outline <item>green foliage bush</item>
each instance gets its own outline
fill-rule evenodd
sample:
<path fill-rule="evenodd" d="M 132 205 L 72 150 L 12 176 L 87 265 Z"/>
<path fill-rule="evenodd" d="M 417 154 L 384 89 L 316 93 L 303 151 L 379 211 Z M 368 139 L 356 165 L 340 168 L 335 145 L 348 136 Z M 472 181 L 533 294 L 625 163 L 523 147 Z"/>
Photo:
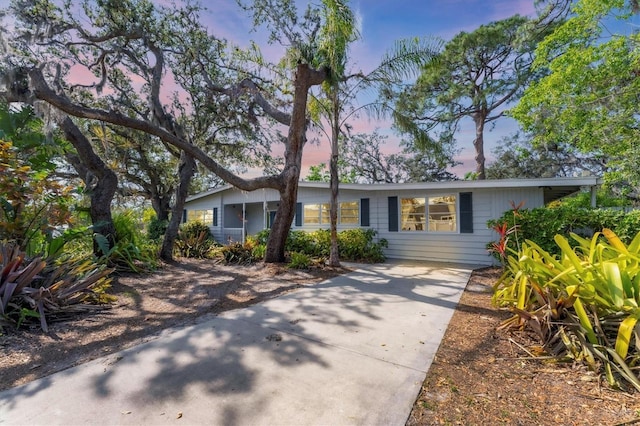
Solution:
<path fill-rule="evenodd" d="M 180 226 L 179 236 L 182 238 L 190 238 L 197 237 L 203 234 L 209 239 L 213 239 L 209 226 L 201 221 L 192 221 L 185 223 Z"/>
<path fill-rule="evenodd" d="M 134 212 L 130 210 L 113 214 L 113 221 L 116 231 L 116 245 L 110 248 L 106 237 L 96 233 L 94 237 L 104 255 L 103 258 L 107 265 L 114 268 L 119 271 L 132 272 L 149 272 L 157 267 L 157 245 L 147 239 L 143 233 L 141 224 L 136 220 Z"/>
<path fill-rule="evenodd" d="M 190 258 L 207 258 L 213 256 L 213 249 L 216 245 L 209 227 L 201 221 L 191 221 L 181 226 L 177 238 L 175 242 L 174 249 L 178 256 Z"/>
<path fill-rule="evenodd" d="M 372 229 L 358 229 L 343 230 L 338 235 L 339 251 L 341 259 L 352 261 L 377 262 L 382 262 L 386 259 L 382 248 L 388 247 L 388 243 L 386 239 L 381 239 L 377 242 L 373 240 L 378 233 Z"/>
<path fill-rule="evenodd" d="M 518 251 L 518 241 L 530 240 L 535 242 L 542 249 L 552 254 L 559 254 L 560 250 L 554 241 L 555 235 L 562 235 L 568 237 L 572 232 L 588 238 L 605 228 L 612 229 L 625 243 L 629 243 L 634 236 L 640 231 L 640 211 L 633 211 L 626 213 L 620 209 L 598 209 L 579 207 L 569 204 L 554 204 L 549 207 L 533 208 L 535 209 L 510 210 L 504 213 L 499 219 L 488 222 L 489 227 L 496 229 L 504 225 L 508 229 L 517 229 L 517 234 L 512 234 L 506 245 L 513 251 Z M 571 245 L 576 245 L 576 241 L 572 240 Z M 495 244 L 490 242 L 489 247 Z"/>
<path fill-rule="evenodd" d="M 288 265 L 289 268 L 298 269 L 309 269 L 312 263 L 311 257 L 304 253 L 295 252 L 291 252 L 290 255 L 291 259 Z"/>
<path fill-rule="evenodd" d="M 154 217 L 147 223 L 147 239 L 154 241 L 158 241 L 163 238 L 165 234 L 168 227 L 168 220 L 160 220 Z"/>
<path fill-rule="evenodd" d="M 21 158 L 21 153 L 12 143 L 0 139 L 0 240 L 14 241 L 31 256 L 43 251 L 46 244 L 60 228 L 72 225 L 73 187 L 65 186 L 56 180 L 47 178 L 51 170 L 34 168 L 34 164 L 30 163 L 27 158 Z"/>
<path fill-rule="evenodd" d="M 376 230 L 355 228 L 342 231 L 338 233 L 338 246 L 341 259 L 347 261 L 378 262 L 383 262 L 385 259 L 383 249 L 388 247 L 388 242 L 384 239 L 374 241 L 377 234 Z M 285 250 L 290 253 L 299 253 L 315 258 L 325 258 L 329 256 L 330 250 L 330 231 L 327 229 L 321 229 L 311 232 L 294 230 L 289 233 L 286 243 Z M 269 234 L 269 229 L 259 232 L 254 238 L 260 244 L 266 244 Z"/>
<path fill-rule="evenodd" d="M 640 392 L 640 379 L 638 371 L 640 364 L 640 343 L 637 330 L 640 313 L 640 233 L 626 246 L 612 230 L 604 228 L 604 239 L 597 233 L 589 240 L 572 233 L 573 246 L 565 236 L 559 234 L 554 237 L 557 255 L 550 253 L 531 240 L 521 241 L 520 249 L 515 252 L 509 251 L 504 275 L 494 287 L 494 302 L 499 306 L 510 308 L 515 315 L 504 323 L 505 327 L 528 327 L 535 331 L 543 342 L 545 351 L 550 355 L 584 362 L 594 369 L 603 371 L 610 385 L 621 388 L 620 379 Z"/>
<path fill-rule="evenodd" d="M 264 251 L 266 251 L 266 246 L 259 244 L 255 239 L 247 238 L 247 240 L 244 244 L 239 242 L 230 243 L 222 247 L 219 252 L 225 263 L 250 264 L 260 260 L 264 257 Z M 262 254 L 262 256 L 257 256 L 258 254 Z"/>

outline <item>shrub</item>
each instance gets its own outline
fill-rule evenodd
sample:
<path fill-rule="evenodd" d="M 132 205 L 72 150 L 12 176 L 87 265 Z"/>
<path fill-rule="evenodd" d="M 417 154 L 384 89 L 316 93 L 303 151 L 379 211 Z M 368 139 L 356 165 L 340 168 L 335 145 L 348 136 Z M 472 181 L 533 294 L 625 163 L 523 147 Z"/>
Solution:
<path fill-rule="evenodd" d="M 341 259 L 348 261 L 381 262 L 385 260 L 383 249 L 388 247 L 388 243 L 384 238 L 374 242 L 377 233 L 374 229 L 354 229 L 344 230 L 338 233 L 338 244 Z M 301 253 L 314 258 L 325 258 L 329 256 L 330 252 L 330 231 L 326 229 L 321 229 L 311 232 L 296 230 L 290 231 L 286 243 L 285 250 L 290 253 Z M 266 244 L 269 234 L 269 229 L 260 231 L 253 239 L 259 244 Z"/>
<path fill-rule="evenodd" d="M 555 204 L 548 207 L 535 208 L 530 210 L 515 208 L 504 213 L 499 219 L 489 221 L 488 226 L 497 230 L 505 227 L 509 230 L 517 230 L 517 237 L 522 241 L 528 239 L 535 242 L 542 249 L 552 254 L 559 254 L 560 251 L 554 240 L 556 234 L 567 237 L 572 233 L 588 238 L 605 228 L 612 229 L 625 243 L 629 243 L 634 236 L 640 231 L 640 212 L 634 211 L 627 213 L 621 210 L 611 209 L 593 209 L 561 204 Z M 508 239 L 507 246 L 512 251 L 518 251 L 516 235 Z M 497 243 L 492 242 L 488 244 L 489 251 Z M 569 244 L 576 246 L 576 242 L 571 239 Z"/>
<path fill-rule="evenodd" d="M 254 236 L 253 237 L 256 241 L 258 244 L 262 244 L 266 245 L 270 233 L 270 229 L 263 229 Z"/>
<path fill-rule="evenodd" d="M 178 255 L 182 257 L 195 258 L 206 258 L 212 256 L 212 250 L 216 245 L 209 227 L 201 221 L 192 221 L 182 225 L 179 231 L 174 248 Z"/>
<path fill-rule="evenodd" d="M 294 269 L 309 269 L 312 263 L 311 258 L 307 254 L 296 252 L 291 252 L 290 256 L 291 260 L 287 266 Z"/>
<path fill-rule="evenodd" d="M 12 324 L 18 327 L 24 323 L 34 319 L 39 319 L 41 327 L 44 331 L 48 331 L 48 319 L 79 312 L 85 312 L 91 309 L 87 303 L 104 303 L 110 300 L 104 293 L 110 284 L 109 274 L 113 271 L 98 265 L 89 257 L 71 258 L 67 256 L 49 257 L 45 259 L 40 257 L 30 258 L 13 243 L 0 243 L 0 314 L 5 324 Z"/>
<path fill-rule="evenodd" d="M 213 239 L 210 229 L 206 224 L 201 221 L 191 221 L 181 225 L 179 235 L 182 238 L 186 238 L 199 237 L 202 233 L 209 239 Z"/>
<path fill-rule="evenodd" d="M 72 187 L 64 186 L 54 179 L 46 178 L 51 170 L 45 169 L 33 169 L 31 164 L 20 156 L 17 149 L 12 143 L 0 139 L 0 240 L 8 240 L 15 241 L 21 249 L 32 255 L 43 250 L 43 242 L 61 227 L 72 224 L 71 212 L 73 203 Z"/>
<path fill-rule="evenodd" d="M 328 255 L 328 246 L 324 249 L 319 242 L 323 240 L 322 233 L 328 233 L 328 230 L 320 230 L 310 233 L 305 231 L 295 230 L 289 233 L 285 247 L 286 251 L 304 253 L 311 256 L 320 256 L 324 252 Z"/>
<path fill-rule="evenodd" d="M 373 241 L 378 232 L 372 229 L 351 229 L 342 231 L 338 234 L 339 252 L 342 259 L 349 261 L 382 262 L 386 259 L 382 248 L 388 247 L 387 239 L 381 239 L 377 242 Z"/>
<path fill-rule="evenodd" d="M 530 239 L 522 243 L 520 251 L 507 258 L 507 267 L 503 276 L 495 286 L 493 301 L 499 306 L 508 307 L 516 314 L 503 325 L 509 327 L 528 326 L 539 335 L 547 352 L 557 357 L 568 357 L 585 362 L 595 371 L 599 366 L 597 360 L 604 366 L 604 373 L 611 386 L 620 386 L 619 377 L 640 391 L 640 379 L 636 370 L 640 362 L 640 344 L 636 330 L 640 314 L 640 232 L 627 247 L 612 230 L 603 229 L 604 240 L 598 232 L 589 240 L 572 233 L 574 248 L 563 235 L 556 235 L 554 239 L 560 255 L 552 255 Z"/>
<path fill-rule="evenodd" d="M 252 257 L 256 260 L 264 259 L 266 252 L 266 244 L 257 244 L 252 250 Z"/>
<path fill-rule="evenodd" d="M 144 272 L 149 272 L 157 267 L 157 246 L 145 238 L 142 232 L 140 224 L 136 220 L 132 211 L 117 213 L 113 215 L 113 221 L 116 231 L 116 245 L 110 248 L 106 237 L 99 234 L 94 234 L 94 237 L 100 249 L 104 255 L 103 258 L 107 265 L 114 268 L 119 271 Z"/>
<path fill-rule="evenodd" d="M 221 248 L 220 252 L 225 263 L 250 264 L 261 259 L 254 256 L 255 251 L 258 246 L 253 242 L 249 241 L 244 244 L 237 242 L 226 245 Z"/>
<path fill-rule="evenodd" d="M 154 241 L 158 241 L 163 238 L 165 234 L 168 227 L 168 220 L 160 220 L 154 217 L 148 222 L 147 229 L 147 239 Z"/>

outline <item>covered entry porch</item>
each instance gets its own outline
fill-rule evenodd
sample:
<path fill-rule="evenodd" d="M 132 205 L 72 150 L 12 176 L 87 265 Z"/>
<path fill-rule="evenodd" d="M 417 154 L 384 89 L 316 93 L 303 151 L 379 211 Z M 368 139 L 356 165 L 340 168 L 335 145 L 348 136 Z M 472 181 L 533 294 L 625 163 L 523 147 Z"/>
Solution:
<path fill-rule="evenodd" d="M 222 209 L 221 226 L 221 236 L 213 235 L 222 243 L 245 242 L 248 235 L 254 235 L 263 230 L 271 228 L 279 203 L 274 201 L 265 201 L 261 202 L 255 202 L 224 204 Z"/>

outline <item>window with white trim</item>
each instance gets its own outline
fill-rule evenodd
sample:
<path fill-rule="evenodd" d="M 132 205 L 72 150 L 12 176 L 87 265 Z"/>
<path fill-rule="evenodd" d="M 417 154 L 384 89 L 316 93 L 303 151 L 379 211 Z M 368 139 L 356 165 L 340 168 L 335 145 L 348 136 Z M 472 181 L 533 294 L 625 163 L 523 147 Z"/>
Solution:
<path fill-rule="evenodd" d="M 199 221 L 207 225 L 213 224 L 213 209 L 206 209 L 204 210 L 187 210 L 187 219 L 186 217 L 187 222 Z"/>
<path fill-rule="evenodd" d="M 320 204 L 303 204 L 303 224 L 330 224 L 330 203 L 324 203 Z M 338 221 L 341 224 L 359 224 L 359 201 L 348 201 L 346 202 L 339 202 Z"/>
<path fill-rule="evenodd" d="M 454 194 L 442 195 L 444 196 L 428 197 L 428 229 L 432 232 L 456 232 L 458 229 L 457 221 L 458 217 L 457 212 L 457 196 Z"/>
<path fill-rule="evenodd" d="M 401 215 L 401 231 L 424 231 L 426 223 L 425 216 L 425 206 L 426 198 L 402 198 L 400 211 Z"/>
<path fill-rule="evenodd" d="M 359 212 L 359 201 L 347 201 L 339 203 L 339 213 L 338 217 L 340 225 L 341 224 L 357 225 L 360 223 Z"/>
<path fill-rule="evenodd" d="M 329 203 L 325 203 L 321 204 L 303 204 L 303 214 L 304 224 L 325 224 L 330 222 L 329 211 Z"/>

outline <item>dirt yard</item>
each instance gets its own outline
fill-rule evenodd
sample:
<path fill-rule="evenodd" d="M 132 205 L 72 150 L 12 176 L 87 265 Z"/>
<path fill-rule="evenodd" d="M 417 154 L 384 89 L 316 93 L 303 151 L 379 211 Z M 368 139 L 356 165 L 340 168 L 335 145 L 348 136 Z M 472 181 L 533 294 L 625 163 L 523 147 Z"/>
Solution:
<path fill-rule="evenodd" d="M 454 315 L 408 420 L 408 425 L 624 425 L 640 423 L 640 399 L 637 395 L 612 391 L 596 375 L 580 366 L 559 364 L 531 359 L 526 348 L 536 344 L 527 333 L 512 334 L 497 330 L 498 324 L 510 314 L 492 308 L 490 301 L 490 287 L 500 271 L 494 269 L 483 269 L 474 273 Z M 147 276 L 123 276 L 114 281 L 111 291 L 119 300 L 111 308 L 98 313 L 51 325 L 51 333 L 47 336 L 38 329 L 17 332 L 6 329 L 0 337 L 0 390 L 4 390 L 154 338 L 165 328 L 194 324 L 222 311 L 242 307 L 310 285 L 346 271 L 326 268 L 307 271 L 290 270 L 282 266 L 261 264 L 246 266 L 213 265 L 208 261 L 183 259 Z"/>

